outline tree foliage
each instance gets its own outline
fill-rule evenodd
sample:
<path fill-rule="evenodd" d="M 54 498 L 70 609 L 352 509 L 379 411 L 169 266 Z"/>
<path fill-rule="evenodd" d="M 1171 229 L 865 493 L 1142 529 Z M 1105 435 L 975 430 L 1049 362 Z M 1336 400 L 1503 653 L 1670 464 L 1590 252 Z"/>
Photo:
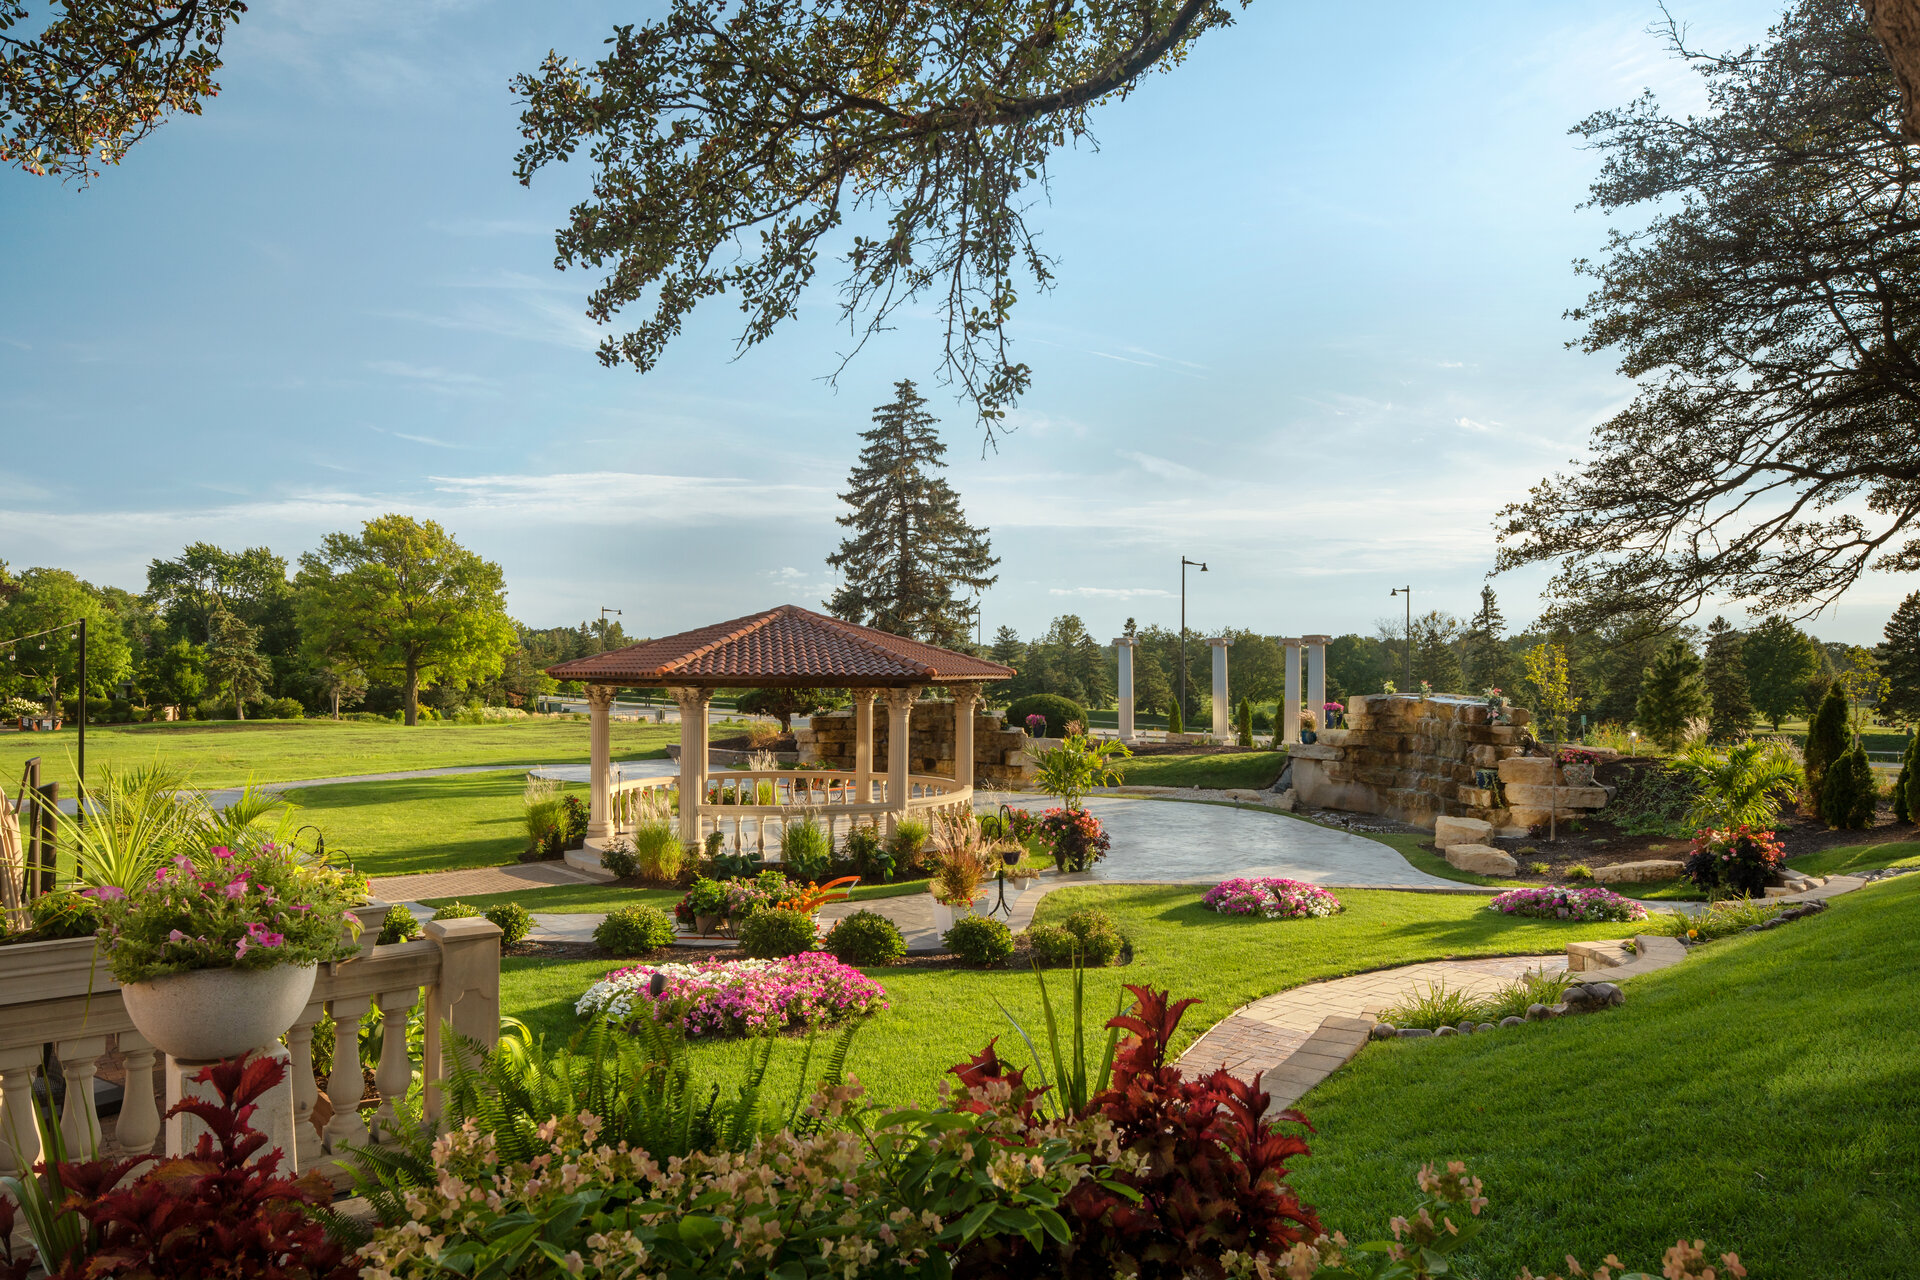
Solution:
<path fill-rule="evenodd" d="M 1822 668 L 1822 656 L 1817 644 L 1786 619 L 1776 616 L 1763 620 L 1748 633 L 1742 645 L 1742 662 L 1748 677 L 1750 697 L 1759 714 L 1765 716 L 1777 732 L 1781 722 L 1804 710 L 1804 700 L 1807 684 Z"/>
<path fill-rule="evenodd" d="M 1574 130 L 1606 155 L 1591 204 L 1633 217 L 1611 233 L 1603 260 L 1580 265 L 1599 285 L 1572 317 L 1587 324 L 1586 351 L 1618 350 L 1621 372 L 1640 382 L 1633 404 L 1595 430 L 1589 459 L 1576 474 L 1553 476 L 1503 513 L 1501 567 L 1557 561 L 1552 617 L 1579 626 L 1635 610 L 1666 618 L 1693 613 L 1708 596 L 1754 601 L 1758 611 L 1809 610 L 1835 597 L 1866 571 L 1920 569 L 1920 538 L 1910 526 L 1920 509 L 1920 220 L 1914 213 L 1920 158 L 1899 134 L 1899 91 L 1885 56 L 1855 0 L 1797 0 L 1761 46 L 1716 58 L 1685 48 L 1682 31 L 1669 24 L 1669 43 L 1703 74 L 1710 109 L 1681 119 L 1664 113 L 1651 95 L 1592 116 Z"/>
<path fill-rule="evenodd" d="M 1883 710 L 1909 721 L 1920 720 L 1920 590 L 1907 595 L 1898 606 L 1884 629 L 1882 644 L 1877 647 L 1876 653 L 1881 673 L 1887 680 L 1887 693 L 1883 703 Z"/>
<path fill-rule="evenodd" d="M 216 604 L 210 618 L 210 641 L 207 649 L 206 666 L 208 672 L 233 700 L 236 718 L 244 721 L 246 702 L 259 696 L 266 685 L 270 672 L 269 665 L 258 649 L 259 631 L 236 616 L 220 604 Z"/>
<path fill-rule="evenodd" d="M 948 647 L 967 641 L 971 609 L 964 596 L 981 592 L 998 580 L 986 530 L 968 524 L 956 493 L 939 472 L 946 449 L 912 381 L 897 382 L 895 400 L 873 411 L 874 426 L 861 436 L 866 441 L 842 498 L 853 510 L 837 522 L 856 531 L 826 561 L 845 578 L 827 606 L 836 617 Z"/>
<path fill-rule="evenodd" d="M 1836 684 L 1830 688 L 1811 721 L 1803 755 L 1810 793 L 1824 817 L 1824 787 L 1828 770 L 1846 751 L 1849 738 L 1847 701 Z M 1837 825 L 1829 819 L 1829 825 Z"/>
<path fill-rule="evenodd" d="M 462 547 L 439 524 L 394 514 L 367 521 L 360 534 L 329 533 L 320 550 L 301 556 L 299 617 L 309 642 L 318 652 L 349 656 L 369 673 L 397 679 L 401 684 L 406 723 L 416 724 L 421 687 L 440 681 L 483 678 L 498 671 L 516 634 L 506 612 L 501 568 Z"/>
<path fill-rule="evenodd" d="M 0 693 L 43 700 L 51 714 L 59 714 L 62 690 L 71 690 L 78 680 L 80 653 L 78 621 L 88 621 L 87 669 L 88 695 L 102 695 L 129 675 L 132 657 L 124 632 L 109 612 L 97 589 L 66 570 L 34 567 L 20 574 L 14 589 L 0 606 L 0 642 L 16 638 L 0 668 Z"/>
<path fill-rule="evenodd" d="M 1821 780 L 1819 805 L 1821 818 L 1830 828 L 1864 830 L 1872 827 L 1876 805 L 1876 788 L 1870 763 L 1861 744 L 1856 741 L 1852 747 L 1828 765 Z"/>
<path fill-rule="evenodd" d="M 1679 745 L 1692 733 L 1694 723 L 1709 714 L 1710 702 L 1703 678 L 1701 660 L 1684 640 L 1677 637 L 1668 642 L 1645 672 L 1635 719 L 1656 742 L 1670 749 Z"/>
<path fill-rule="evenodd" d="M 199 114 L 204 100 L 219 93 L 212 74 L 221 67 L 220 52 L 227 31 L 248 8 L 239 0 L 55 0 L 37 7 L 24 0 L 0 0 L 0 164 L 14 165 L 29 173 L 82 179 L 98 174 L 100 165 L 118 163 L 128 149 L 175 113 Z"/>
<path fill-rule="evenodd" d="M 1464 638 L 1463 689 L 1475 692 L 1489 687 L 1506 688 L 1512 684 L 1513 655 L 1503 637 L 1505 622 L 1491 586 L 1482 585 L 1480 606 L 1470 621 Z"/>
<path fill-rule="evenodd" d="M 1743 662 L 1744 635 L 1723 618 L 1717 616 L 1710 626 L 1703 671 L 1709 699 L 1708 738 L 1716 742 L 1727 742 L 1745 736 L 1751 727 L 1755 712 L 1751 701 L 1750 686 Z"/>
<path fill-rule="evenodd" d="M 1579 701 L 1570 690 L 1568 658 L 1564 646 L 1542 642 L 1528 650 L 1524 656 L 1527 683 L 1534 710 L 1539 718 L 1539 730 L 1553 742 L 1566 738 L 1571 714 L 1578 709 Z"/>

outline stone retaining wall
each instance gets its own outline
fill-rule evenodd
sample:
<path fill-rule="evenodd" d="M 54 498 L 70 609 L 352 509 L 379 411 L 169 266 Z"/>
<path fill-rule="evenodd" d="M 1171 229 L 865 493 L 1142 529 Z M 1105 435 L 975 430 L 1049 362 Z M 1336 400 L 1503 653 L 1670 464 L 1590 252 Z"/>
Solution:
<path fill-rule="evenodd" d="M 1030 785 L 1035 771 L 1027 749 L 1051 746 L 1050 740 L 1030 738 L 1023 729 L 1006 727 L 998 714 L 977 709 L 975 719 L 975 786 L 1010 790 L 1022 789 Z M 909 771 L 953 778 L 955 703 L 945 700 L 921 700 L 912 707 L 909 737 Z M 813 716 L 808 726 L 794 730 L 801 759 L 850 769 L 854 766 L 855 720 L 851 708 Z M 874 766 L 876 774 L 885 774 L 891 733 L 885 702 L 878 700 L 874 709 Z"/>
<path fill-rule="evenodd" d="M 1348 728 L 1321 730 L 1315 743 L 1292 746 L 1293 782 L 1302 804 L 1379 815 L 1431 829 L 1440 816 L 1473 817 L 1517 833 L 1556 815 L 1564 822 L 1603 807 L 1609 797 L 1603 787 L 1566 787 L 1560 768 L 1551 758 L 1523 756 L 1521 740 L 1532 714 L 1524 708 L 1509 708 L 1508 724 L 1495 723 L 1486 702 L 1455 695 L 1386 695 L 1359 696 L 1349 700 Z M 1475 786 L 1477 770 L 1496 771 L 1499 788 Z"/>

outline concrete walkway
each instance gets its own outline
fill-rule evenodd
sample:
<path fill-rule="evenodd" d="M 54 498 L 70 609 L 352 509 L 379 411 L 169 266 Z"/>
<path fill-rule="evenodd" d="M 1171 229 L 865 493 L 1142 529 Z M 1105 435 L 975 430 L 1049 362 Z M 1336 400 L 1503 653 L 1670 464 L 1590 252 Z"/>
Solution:
<path fill-rule="evenodd" d="M 404 876 L 376 878 L 370 881 L 370 891 L 375 897 L 394 902 L 415 903 L 418 899 L 441 897 L 468 897 L 546 888 L 561 885 L 605 882 L 568 866 L 562 861 L 542 861 L 534 863 L 464 869 Z"/>

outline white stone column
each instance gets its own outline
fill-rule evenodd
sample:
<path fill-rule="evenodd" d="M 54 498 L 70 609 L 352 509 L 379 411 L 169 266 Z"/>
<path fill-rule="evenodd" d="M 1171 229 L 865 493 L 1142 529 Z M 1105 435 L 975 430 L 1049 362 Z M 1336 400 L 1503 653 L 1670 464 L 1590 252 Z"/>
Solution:
<path fill-rule="evenodd" d="M 953 689 L 955 724 L 955 749 L 954 776 L 957 786 L 969 788 L 973 785 L 975 766 L 975 719 L 981 689 L 974 685 L 960 685 Z"/>
<path fill-rule="evenodd" d="M 879 691 L 871 688 L 850 689 L 854 710 L 855 731 L 854 762 L 854 791 L 855 803 L 872 803 L 874 760 L 874 703 Z"/>
<path fill-rule="evenodd" d="M 124 1058 L 125 1080 L 123 1099 L 115 1129 L 114 1145 L 127 1155 L 147 1154 L 161 1133 L 162 1121 L 154 1099 L 154 1074 L 157 1058 L 157 1049 L 135 1032 L 123 1031 L 118 1036 L 118 1047 Z"/>
<path fill-rule="evenodd" d="M 1306 649 L 1307 675 L 1307 695 L 1313 723 L 1316 729 L 1324 728 L 1324 709 L 1326 698 L 1325 646 L 1331 637 L 1324 635 L 1308 635 L 1300 637 Z"/>
<path fill-rule="evenodd" d="M 1301 642 L 1299 637 L 1282 637 L 1279 641 L 1285 653 L 1284 688 L 1284 699 L 1276 714 L 1276 745 L 1293 745 L 1299 742 L 1299 715 L 1302 695 L 1301 678 Z"/>
<path fill-rule="evenodd" d="M 82 1161 L 91 1159 L 99 1152 L 101 1131 L 93 1090 L 98 1058 L 106 1051 L 104 1035 L 55 1041 L 55 1052 L 60 1064 L 66 1087 L 59 1125 L 69 1159 Z"/>
<path fill-rule="evenodd" d="M 587 685 L 586 690 L 590 721 L 590 802 L 586 838 L 598 841 L 607 839 L 612 833 L 611 802 L 611 757 L 610 714 L 615 691 L 611 685 Z"/>
<path fill-rule="evenodd" d="M 0 1173 L 15 1175 L 28 1171 L 42 1158 L 43 1150 L 34 1108 L 33 1080 L 41 1068 L 42 1046 L 36 1045 L 0 1050 Z"/>
<path fill-rule="evenodd" d="M 887 803 L 896 824 L 907 815 L 910 790 L 910 729 L 911 709 L 920 692 L 919 688 L 909 687 L 902 689 L 888 689 L 885 694 L 889 716 L 888 791 Z"/>
<path fill-rule="evenodd" d="M 1135 742 L 1134 714 L 1135 710 L 1134 649 L 1138 642 L 1133 636 L 1122 636 L 1115 640 L 1118 668 L 1117 690 L 1118 738 L 1123 743 Z"/>
<path fill-rule="evenodd" d="M 1212 652 L 1212 735 L 1217 741 L 1230 735 L 1230 714 L 1227 649 L 1233 643 L 1231 639 L 1217 637 L 1208 639 Z"/>
<path fill-rule="evenodd" d="M 700 822 L 703 809 L 708 766 L 709 737 L 707 716 L 712 694 L 709 690 L 681 687 L 672 691 L 681 713 L 680 820 L 683 843 L 699 847 L 703 839 Z"/>

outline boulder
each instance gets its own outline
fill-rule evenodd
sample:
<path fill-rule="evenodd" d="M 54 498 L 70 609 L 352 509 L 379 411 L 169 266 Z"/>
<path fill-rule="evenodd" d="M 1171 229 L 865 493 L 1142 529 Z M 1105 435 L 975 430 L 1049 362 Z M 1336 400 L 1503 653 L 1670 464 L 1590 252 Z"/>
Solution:
<path fill-rule="evenodd" d="M 1509 1015 L 1501 1020 L 1499 1024 L 1500 1028 L 1507 1028 L 1524 1024 L 1525 1019 L 1517 1015 Z"/>
<path fill-rule="evenodd" d="M 1510 787 L 1516 784 L 1534 786 L 1550 786 L 1558 780 L 1558 769 L 1555 761 L 1549 757 L 1525 757 L 1510 757 L 1500 761 L 1497 767 L 1501 782 Z"/>
<path fill-rule="evenodd" d="M 1458 1024 L 1457 1030 L 1463 1034 L 1472 1034 L 1478 1029 L 1476 1024 L 1469 1019 Z"/>
<path fill-rule="evenodd" d="M 1597 786 L 1579 787 L 1526 783 L 1507 783 L 1504 789 L 1509 805 L 1516 807 L 1575 809 L 1598 809 L 1604 807 L 1608 798 L 1605 790 Z"/>
<path fill-rule="evenodd" d="M 1593 879 L 1600 884 L 1632 883 L 1643 883 L 1672 879 L 1682 874 L 1685 865 L 1680 861 L 1663 859 L 1651 859 L 1593 867 Z"/>
<path fill-rule="evenodd" d="M 1445 851 L 1456 845 L 1485 845 L 1492 835 L 1492 827 L 1488 822 L 1476 819 L 1448 816 L 1441 816 L 1436 820 L 1434 842 L 1438 849 Z"/>
<path fill-rule="evenodd" d="M 1459 1034 L 1457 1028 L 1450 1026 L 1443 1026 L 1432 1032 L 1436 1036 L 1451 1036 Z"/>
<path fill-rule="evenodd" d="M 1597 1003 L 1603 1006 L 1617 1006 L 1624 1003 L 1624 993 L 1618 985 L 1610 982 L 1598 982 L 1586 984 L 1587 991 L 1595 997 Z"/>
<path fill-rule="evenodd" d="M 1371 1029 L 1369 1035 L 1371 1039 L 1379 1040 L 1394 1038 L 1397 1034 L 1397 1029 L 1392 1024 L 1384 1023 L 1376 1023 Z"/>
<path fill-rule="evenodd" d="M 1435 1034 L 1431 1029 L 1423 1028 L 1402 1028 L 1397 1031 L 1397 1037 L 1402 1038 L 1414 1038 L 1429 1037 Z"/>
<path fill-rule="evenodd" d="M 1543 1003 L 1537 1002 L 1529 1005 L 1525 1015 L 1525 1021 L 1539 1021 L 1546 1020 L 1550 1015 L 1549 1007 Z"/>
<path fill-rule="evenodd" d="M 1446 859 L 1455 868 L 1477 874 L 1492 876 L 1512 876 L 1518 873 L 1518 864 L 1512 856 L 1500 850 L 1484 844 L 1465 844 L 1454 846 L 1446 850 Z"/>

